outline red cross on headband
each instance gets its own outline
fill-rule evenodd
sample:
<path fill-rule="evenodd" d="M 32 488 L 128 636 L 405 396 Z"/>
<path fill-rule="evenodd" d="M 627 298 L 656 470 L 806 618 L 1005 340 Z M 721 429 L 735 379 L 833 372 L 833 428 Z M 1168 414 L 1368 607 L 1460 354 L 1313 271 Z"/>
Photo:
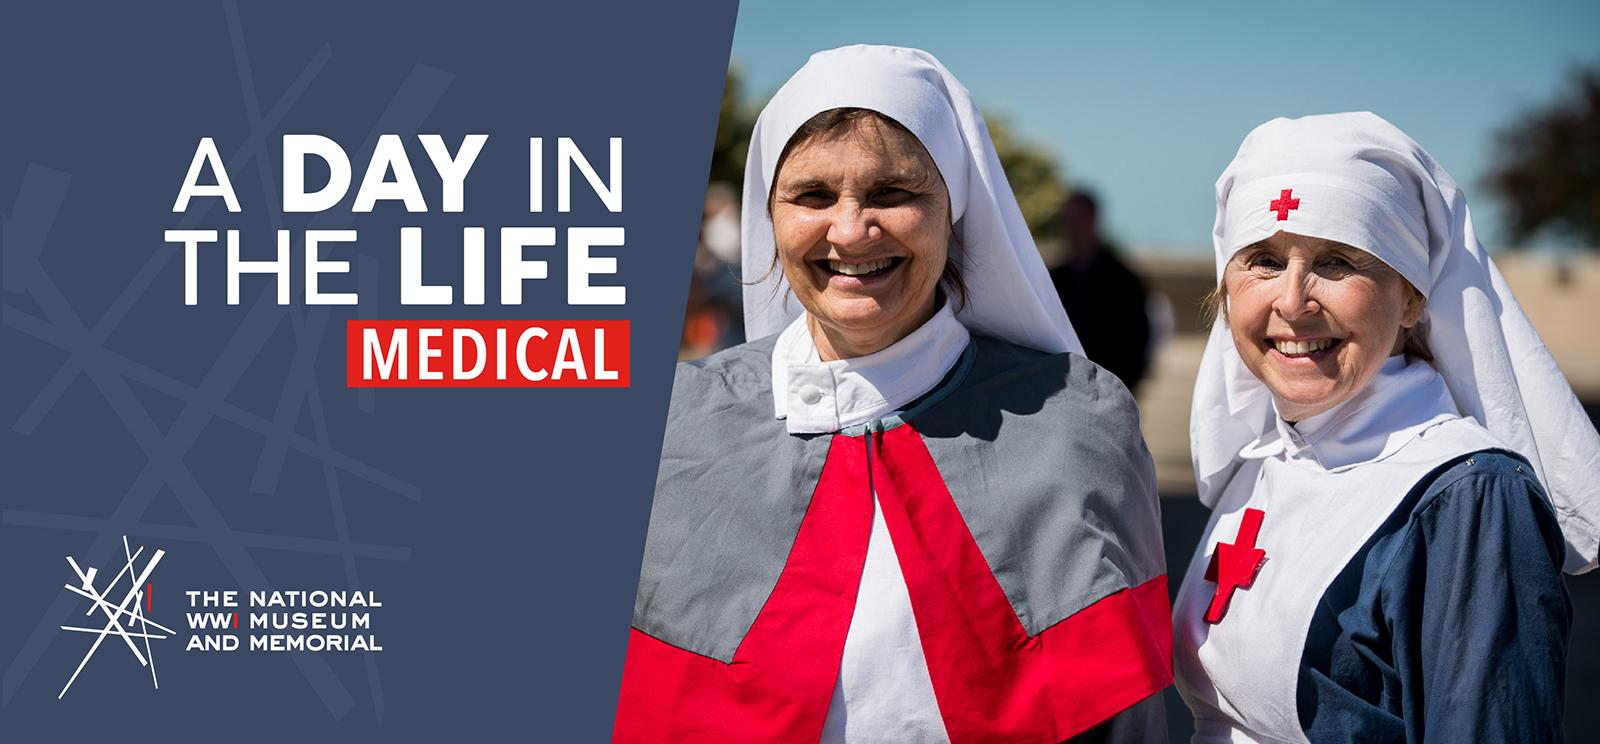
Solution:
<path fill-rule="evenodd" d="M 1279 198 L 1269 203 L 1269 211 L 1276 212 L 1278 221 L 1283 221 L 1287 220 L 1289 211 L 1298 209 L 1301 200 L 1297 198 L 1292 198 L 1292 189 L 1283 189 L 1280 194 Z"/>

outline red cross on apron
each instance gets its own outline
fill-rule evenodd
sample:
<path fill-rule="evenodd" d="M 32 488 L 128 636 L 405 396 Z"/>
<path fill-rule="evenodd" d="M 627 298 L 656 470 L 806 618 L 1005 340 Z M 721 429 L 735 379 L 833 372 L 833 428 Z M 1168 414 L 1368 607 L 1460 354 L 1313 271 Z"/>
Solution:
<path fill-rule="evenodd" d="M 1248 507 L 1244 512 L 1235 541 L 1231 544 L 1218 542 L 1204 578 L 1217 584 L 1216 589 L 1205 616 L 1207 622 L 1213 624 L 1219 623 L 1225 614 L 1235 589 L 1248 589 L 1253 583 L 1266 558 L 1264 549 L 1254 547 L 1264 515 L 1262 510 Z"/>

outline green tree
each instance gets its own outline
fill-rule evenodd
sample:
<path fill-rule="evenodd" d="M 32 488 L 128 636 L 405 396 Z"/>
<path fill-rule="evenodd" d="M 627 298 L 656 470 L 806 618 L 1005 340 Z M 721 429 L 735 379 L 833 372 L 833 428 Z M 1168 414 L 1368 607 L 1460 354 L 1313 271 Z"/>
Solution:
<path fill-rule="evenodd" d="M 1582 241 L 1590 250 L 1600 250 L 1600 65 L 1577 71 L 1564 92 L 1555 100 L 1524 114 L 1499 134 L 1500 157 L 1487 178 L 1487 185 L 1506 205 L 1511 240 L 1518 243 L 1544 231 L 1570 235 Z"/>

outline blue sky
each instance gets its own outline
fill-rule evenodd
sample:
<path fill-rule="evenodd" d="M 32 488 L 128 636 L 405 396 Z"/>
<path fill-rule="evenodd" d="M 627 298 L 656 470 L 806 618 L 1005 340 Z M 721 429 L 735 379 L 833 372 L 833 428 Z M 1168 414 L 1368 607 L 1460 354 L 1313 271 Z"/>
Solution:
<path fill-rule="evenodd" d="M 1100 193 L 1110 234 L 1137 250 L 1202 255 L 1208 252 L 1214 209 L 1213 183 L 1249 129 L 1272 117 L 1371 109 L 1399 126 L 1429 150 L 1466 189 L 1478 229 L 1493 250 L 1505 240 L 1498 206 L 1480 182 L 1494 156 L 1494 135 L 1530 105 L 1543 104 L 1565 87 L 1570 69 L 1600 62 L 1600 2 L 1453 3 L 1303 2 L 988 3 L 819 1 L 796 3 L 745 0 L 740 9 L 731 58 L 753 96 L 767 97 L 815 51 L 851 43 L 883 43 L 922 47 L 934 53 L 969 87 L 986 111 L 1006 117 L 1023 136 L 1055 153 L 1071 179 Z"/>

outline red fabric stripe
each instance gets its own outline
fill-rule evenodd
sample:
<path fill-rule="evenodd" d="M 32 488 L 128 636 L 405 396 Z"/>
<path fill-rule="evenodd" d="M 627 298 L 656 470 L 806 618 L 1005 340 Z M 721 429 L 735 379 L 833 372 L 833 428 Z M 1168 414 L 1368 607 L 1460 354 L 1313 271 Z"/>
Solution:
<path fill-rule="evenodd" d="M 729 664 L 687 651 L 636 630 L 631 631 L 613 736 L 614 742 L 815 742 L 820 738 L 842 658 L 842 652 L 858 590 L 871 528 L 872 508 L 864 439 L 835 435 L 819 481 L 778 582 Z"/>
<path fill-rule="evenodd" d="M 1033 637 L 1028 636 L 965 523 L 920 435 L 908 424 L 885 432 L 874 444 L 874 485 L 908 588 L 937 701 L 953 744 L 972 742 L 1059 742 L 1093 727 L 1172 683 L 1170 610 L 1165 575 L 1108 596 Z"/>

